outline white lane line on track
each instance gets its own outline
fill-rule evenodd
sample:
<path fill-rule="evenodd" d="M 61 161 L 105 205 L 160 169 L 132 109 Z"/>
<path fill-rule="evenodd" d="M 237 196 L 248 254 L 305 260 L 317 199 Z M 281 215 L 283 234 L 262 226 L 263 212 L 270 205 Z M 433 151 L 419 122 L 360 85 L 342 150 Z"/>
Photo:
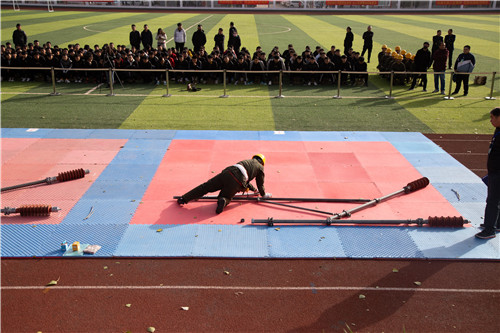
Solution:
<path fill-rule="evenodd" d="M 42 290 L 49 287 L 53 290 L 139 290 L 159 290 L 163 289 L 178 290 L 237 290 L 260 291 L 309 291 L 313 290 L 320 291 L 382 291 L 405 292 L 426 292 L 449 293 L 500 293 L 500 289 L 468 289 L 434 288 L 410 288 L 388 287 L 358 287 L 342 286 L 322 287 L 318 286 L 310 287 L 291 287 L 239 286 L 183 286 L 172 285 L 168 286 L 49 286 L 2 286 L 0 290 Z"/>
<path fill-rule="evenodd" d="M 89 90 L 85 93 L 84 94 L 84 95 L 88 95 L 92 93 L 94 91 L 99 88 L 104 84 L 102 83 L 99 84 L 93 88 Z"/>

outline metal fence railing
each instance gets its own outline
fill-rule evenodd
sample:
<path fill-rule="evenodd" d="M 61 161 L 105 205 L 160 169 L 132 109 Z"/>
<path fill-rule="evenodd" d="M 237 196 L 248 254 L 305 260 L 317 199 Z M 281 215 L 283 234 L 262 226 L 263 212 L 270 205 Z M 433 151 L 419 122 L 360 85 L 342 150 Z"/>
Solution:
<path fill-rule="evenodd" d="M 199 75 L 211 73 L 218 73 L 222 75 L 223 93 L 220 97 L 224 98 L 229 96 L 227 92 L 228 74 L 250 74 L 254 75 L 267 74 L 278 75 L 278 94 L 275 98 L 283 98 L 283 81 L 285 75 L 334 75 L 336 78 L 335 86 L 336 85 L 335 93 L 332 97 L 337 99 L 342 98 L 341 92 L 342 82 L 342 75 L 382 75 L 387 77 L 389 81 L 389 93 L 383 96 L 385 99 L 393 99 L 394 81 L 396 77 L 401 76 L 411 77 L 415 74 L 421 75 L 434 74 L 440 74 L 449 75 L 448 93 L 443 98 L 449 100 L 453 100 L 451 89 L 452 89 L 453 75 L 469 75 L 472 73 L 450 72 L 396 72 L 392 71 L 374 72 L 340 71 L 254 71 L 220 70 L 185 70 L 163 69 L 128 69 L 106 68 L 73 68 L 69 69 L 65 68 L 43 67 L 2 67 L 2 74 L 4 70 L 18 70 L 42 72 L 45 71 L 45 75 L 49 70 L 52 86 L 52 91 L 50 95 L 54 96 L 62 94 L 56 90 L 56 71 L 93 72 L 107 72 L 105 81 L 109 86 L 109 92 L 106 96 L 115 96 L 114 87 L 115 81 L 114 79 L 115 73 L 126 72 L 131 72 L 142 73 L 147 72 L 160 73 L 164 74 L 166 85 L 166 92 L 162 97 L 170 97 L 170 74 L 180 73 L 182 74 L 191 73 L 195 73 Z M 491 75 L 491 83 L 489 95 L 484 98 L 488 100 L 495 100 L 494 93 L 496 72 L 479 72 L 474 75 Z"/>

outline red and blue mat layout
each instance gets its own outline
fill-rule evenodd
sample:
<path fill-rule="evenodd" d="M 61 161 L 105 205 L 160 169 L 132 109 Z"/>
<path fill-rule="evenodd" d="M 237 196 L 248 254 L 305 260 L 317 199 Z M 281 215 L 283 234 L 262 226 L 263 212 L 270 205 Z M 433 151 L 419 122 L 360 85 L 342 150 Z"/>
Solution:
<path fill-rule="evenodd" d="M 72 242 L 102 247 L 92 256 L 107 257 L 208 257 L 263 258 L 447 258 L 500 259 L 500 237 L 486 241 L 474 238 L 484 215 L 486 187 L 477 176 L 420 133 L 364 132 L 201 131 L 85 129 L 30 129 L 6 128 L 1 132 L 2 188 L 39 181 L 30 186 L 2 191 L 1 257 L 29 257 L 90 256 L 71 249 Z M 231 201 L 222 214 L 215 214 L 215 200 L 199 200 L 180 207 L 173 199 L 212 177 L 224 168 L 257 153 L 266 155 L 265 188 L 276 198 L 363 199 L 372 201 L 400 190 L 413 181 L 427 176 L 431 184 L 421 189 L 380 201 L 341 219 L 327 218 L 354 209 L 362 204 L 351 202 L 284 202 L 287 206 L 252 200 Z M 430 218 L 445 221 L 444 217 L 464 217 L 466 223 L 460 227 L 412 223 Z M 71 246 L 66 252 L 60 248 L 63 241 Z M 271 220 L 282 223 L 251 223 Z M 321 221 L 317 225 L 306 221 Z"/>

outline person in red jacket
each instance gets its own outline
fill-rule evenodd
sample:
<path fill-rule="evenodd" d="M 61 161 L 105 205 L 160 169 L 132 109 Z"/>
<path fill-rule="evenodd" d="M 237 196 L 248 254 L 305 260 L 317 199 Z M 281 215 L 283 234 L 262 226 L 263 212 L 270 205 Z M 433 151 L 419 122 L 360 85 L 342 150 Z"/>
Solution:
<path fill-rule="evenodd" d="M 432 57 L 433 59 L 433 68 L 434 72 L 443 72 L 441 73 L 434 73 L 434 79 L 435 89 L 432 93 L 441 91 L 441 95 L 445 95 L 445 75 L 444 73 L 446 69 L 446 65 L 449 53 L 444 43 L 441 42 L 438 49 L 434 52 Z M 439 89 L 439 83 L 441 83 L 441 89 Z"/>

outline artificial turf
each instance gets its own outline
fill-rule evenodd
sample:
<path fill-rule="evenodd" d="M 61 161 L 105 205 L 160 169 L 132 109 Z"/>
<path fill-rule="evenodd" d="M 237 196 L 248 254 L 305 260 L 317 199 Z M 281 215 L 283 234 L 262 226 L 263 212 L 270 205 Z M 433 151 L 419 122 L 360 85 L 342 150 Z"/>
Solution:
<path fill-rule="evenodd" d="M 448 101 L 429 92 L 433 89 L 433 77 L 429 75 L 428 92 L 424 93 L 418 88 L 410 93 L 407 86 L 394 86 L 392 94 L 396 99 L 384 99 L 390 94 L 388 81 L 372 74 L 368 88 L 354 87 L 341 87 L 341 99 L 330 98 L 337 94 L 336 86 L 291 86 L 286 80 L 282 93 L 286 98 L 272 98 L 280 93 L 276 86 L 227 86 L 228 98 L 219 98 L 223 93 L 222 85 L 198 85 L 203 89 L 196 93 L 188 93 L 184 84 L 171 84 L 169 93 L 174 97 L 161 97 L 167 87 L 141 84 L 125 84 L 124 89 L 115 83 L 115 97 L 103 96 L 110 91 L 103 85 L 96 89 L 96 84 L 57 84 L 56 89 L 62 96 L 48 96 L 53 86 L 40 82 L 2 82 L 1 127 L 107 128 L 215 129 L 242 130 L 359 130 L 382 131 L 417 131 L 427 133 L 491 133 L 491 128 L 487 116 L 489 110 L 497 105 L 496 101 L 483 100 L 490 93 L 491 75 L 486 86 L 471 86 L 468 97 Z M 317 44 L 329 51 L 331 44 L 342 49 L 346 26 L 351 26 L 355 35 L 354 48 L 360 51 L 362 47 L 361 36 L 369 23 L 374 27 L 374 49 L 368 71 L 375 71 L 377 54 L 382 44 L 399 45 L 413 54 L 441 28 L 445 34 L 448 28 L 453 28 L 457 36 L 455 58 L 460 53 L 462 45 L 470 44 L 477 61 L 475 73 L 498 71 L 499 48 L 498 15 L 306 15 L 179 13 L 141 13 L 62 11 L 49 12 L 25 10 L 18 12 L 3 10 L 1 14 L 2 43 L 9 41 L 16 23 L 21 23 L 30 41 L 38 39 L 43 43 L 48 40 L 63 47 L 78 42 L 83 46 L 113 42 L 127 45 L 130 24 L 135 23 L 142 31 L 142 25 L 147 23 L 154 34 L 162 26 L 170 39 L 177 23 L 182 21 L 185 28 L 189 28 L 187 46 L 191 46 L 191 36 L 200 21 L 207 35 L 207 48 L 212 49 L 214 36 L 220 26 L 227 32 L 230 20 L 235 22 L 244 45 L 252 52 L 258 44 L 268 53 L 276 45 L 283 51 L 290 42 L 300 52 L 307 45 L 314 49 Z M 500 80 L 497 76 L 493 95 L 498 96 Z M 173 46 L 173 41 L 169 41 L 168 46 Z"/>

